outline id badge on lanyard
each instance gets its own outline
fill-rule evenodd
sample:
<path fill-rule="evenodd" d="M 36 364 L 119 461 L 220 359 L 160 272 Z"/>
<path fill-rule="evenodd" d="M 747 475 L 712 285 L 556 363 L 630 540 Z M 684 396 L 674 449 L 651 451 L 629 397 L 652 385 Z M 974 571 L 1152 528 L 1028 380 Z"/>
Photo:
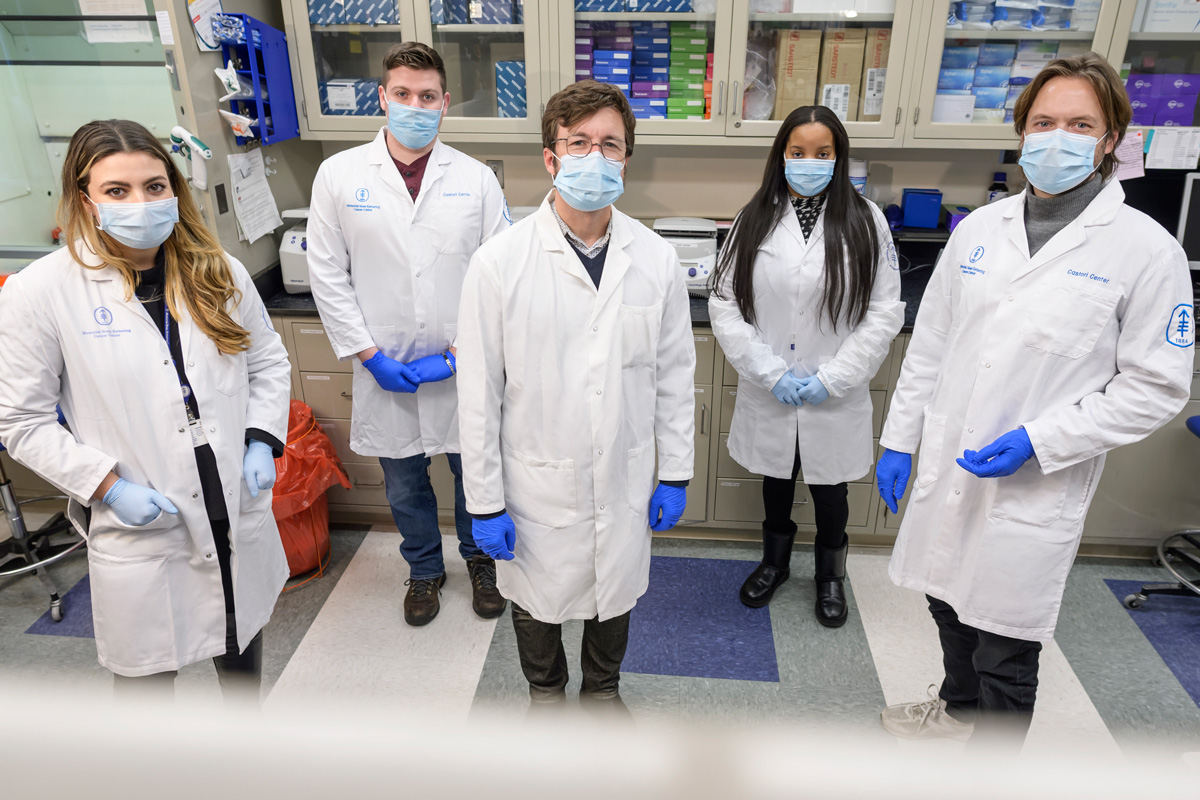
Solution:
<path fill-rule="evenodd" d="M 180 380 L 181 391 L 187 416 L 191 440 L 194 448 L 208 444 L 204 431 L 202 419 L 193 414 L 191 404 L 187 401 L 191 398 L 192 392 L 191 387 Z M 176 374 L 178 378 L 178 369 L 174 359 L 174 355 L 171 349 L 170 328 L 171 316 L 169 308 L 164 305 L 164 336 L 173 366 L 176 366 Z"/>

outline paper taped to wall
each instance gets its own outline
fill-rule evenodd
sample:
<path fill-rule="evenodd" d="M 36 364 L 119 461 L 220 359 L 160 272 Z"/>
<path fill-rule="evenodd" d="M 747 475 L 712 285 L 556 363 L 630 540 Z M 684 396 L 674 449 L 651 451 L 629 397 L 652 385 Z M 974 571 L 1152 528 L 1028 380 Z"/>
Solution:
<path fill-rule="evenodd" d="M 261 149 L 257 148 L 247 153 L 235 153 L 227 156 L 233 193 L 233 207 L 241 232 L 250 243 L 280 227 L 283 223 L 266 177 L 265 166 Z"/>

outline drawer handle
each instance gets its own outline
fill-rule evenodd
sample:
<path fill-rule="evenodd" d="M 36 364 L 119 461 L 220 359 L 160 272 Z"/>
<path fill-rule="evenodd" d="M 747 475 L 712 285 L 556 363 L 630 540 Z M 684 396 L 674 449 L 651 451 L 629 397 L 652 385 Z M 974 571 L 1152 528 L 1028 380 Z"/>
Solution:
<path fill-rule="evenodd" d="M 384 485 L 384 481 L 374 482 L 365 482 L 356 480 L 352 480 L 352 484 L 356 487 L 380 487 Z"/>
<path fill-rule="evenodd" d="M 808 504 L 808 499 L 804 499 L 797 501 L 793 502 L 793 506 L 803 506 Z"/>
<path fill-rule="evenodd" d="M 701 405 L 700 428 L 700 435 L 706 435 L 706 421 L 707 409 L 706 404 L 702 403 Z"/>
<path fill-rule="evenodd" d="M 340 396 L 346 399 L 352 399 L 352 392 L 341 391 Z"/>

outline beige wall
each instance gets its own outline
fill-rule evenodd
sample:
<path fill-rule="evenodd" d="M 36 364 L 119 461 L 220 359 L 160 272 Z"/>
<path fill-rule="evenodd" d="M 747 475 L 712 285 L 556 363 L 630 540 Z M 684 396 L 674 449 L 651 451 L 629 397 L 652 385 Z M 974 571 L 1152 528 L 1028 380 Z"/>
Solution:
<path fill-rule="evenodd" d="M 749 200 L 761 178 L 768 147 L 723 146 L 683 147 L 648 145 L 636 148 L 627 173 L 626 192 L 616 205 L 626 213 L 643 219 L 664 216 L 698 216 L 728 220 Z M 925 149 L 856 150 L 853 156 L 870 161 L 870 184 L 879 188 L 879 199 L 886 203 L 899 202 L 901 188 L 941 188 L 946 202 L 980 204 L 995 172 L 1003 169 L 1010 177 L 1009 187 L 1015 192 L 1021 183 L 1017 166 L 1000 164 L 1000 151 L 966 150 L 948 152 Z M 505 193 L 510 206 L 538 205 L 550 187 L 550 179 L 544 168 L 539 147 L 534 144 L 511 145 L 459 144 L 453 146 L 480 160 L 497 159 L 504 161 Z M 345 142 L 323 142 L 325 157 L 353 145 Z"/>

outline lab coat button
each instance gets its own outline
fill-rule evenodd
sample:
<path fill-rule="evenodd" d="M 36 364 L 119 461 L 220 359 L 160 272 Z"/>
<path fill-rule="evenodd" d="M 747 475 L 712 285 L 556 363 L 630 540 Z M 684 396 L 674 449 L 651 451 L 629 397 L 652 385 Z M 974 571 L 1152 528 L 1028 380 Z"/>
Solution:
<path fill-rule="evenodd" d="M 968 431 L 969 433 L 973 433 L 974 431 L 973 427 L 968 427 Z"/>
<path fill-rule="evenodd" d="M 191 495 L 192 499 L 197 499 L 198 497 L 198 493 L 194 493 Z"/>
<path fill-rule="evenodd" d="M 602 511 L 605 510 L 605 505 L 601 504 L 598 509 Z"/>
<path fill-rule="evenodd" d="M 194 367 L 195 365 L 193 361 L 189 361 L 188 364 L 189 367 Z"/>
<path fill-rule="evenodd" d="M 183 427 L 179 427 L 177 431 L 181 433 L 185 432 L 185 428 Z"/>
<path fill-rule="evenodd" d="M 423 329 L 426 327 L 425 323 L 420 323 L 419 328 Z"/>
<path fill-rule="evenodd" d="M 598 395 L 602 395 L 602 390 L 597 390 L 596 393 Z"/>
<path fill-rule="evenodd" d="M 955 489 L 955 493 L 956 495 L 960 495 L 961 493 L 961 491 L 957 489 Z"/>
<path fill-rule="evenodd" d="M 1007 300 L 1011 302 L 1014 301 L 1014 297 L 1013 296 L 1009 296 Z"/>
<path fill-rule="evenodd" d="M 598 455 L 600 455 L 602 456 L 604 452 L 601 448 L 599 451 L 598 449 Z"/>
<path fill-rule="evenodd" d="M 421 273 L 420 272 L 416 272 L 414 276 L 419 278 L 421 275 Z"/>
<path fill-rule="evenodd" d="M 983 365 L 986 368 L 990 368 L 990 363 L 988 362 L 984 362 Z"/>
<path fill-rule="evenodd" d="M 215 426 L 210 426 L 209 431 L 211 432 L 215 432 L 216 429 Z"/>
<path fill-rule="evenodd" d="M 598 326 L 593 326 L 593 332 L 598 332 Z"/>
<path fill-rule="evenodd" d="M 213 553 L 207 553 L 206 555 L 205 553 L 205 558 L 211 560 L 213 557 Z"/>
<path fill-rule="evenodd" d="M 168 360 L 164 360 L 163 363 L 165 365 L 169 365 L 170 363 L 170 361 Z"/>

